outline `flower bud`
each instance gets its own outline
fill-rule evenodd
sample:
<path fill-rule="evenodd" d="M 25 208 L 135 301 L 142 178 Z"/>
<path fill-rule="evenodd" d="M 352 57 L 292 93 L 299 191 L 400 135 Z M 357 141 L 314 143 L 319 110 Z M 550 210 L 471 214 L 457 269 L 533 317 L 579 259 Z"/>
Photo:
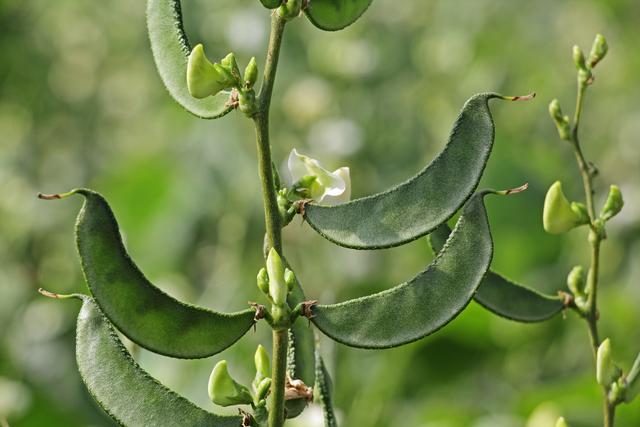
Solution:
<path fill-rule="evenodd" d="M 577 70 L 587 70 L 587 67 L 585 57 L 583 52 L 580 48 L 579 46 L 575 45 L 573 47 L 573 59 Z"/>
<path fill-rule="evenodd" d="M 269 393 L 272 381 L 271 378 L 263 378 L 257 386 L 256 389 L 256 400 L 259 401 L 265 399 Z"/>
<path fill-rule="evenodd" d="M 264 267 L 258 272 L 257 279 L 257 285 L 260 290 L 266 295 L 269 296 L 269 279 L 267 271 Z"/>
<path fill-rule="evenodd" d="M 549 113 L 555 124 L 557 128 L 560 138 L 564 140 L 571 140 L 571 131 L 568 117 L 563 115 L 558 99 L 553 99 L 549 105 Z"/>
<path fill-rule="evenodd" d="M 195 98 L 201 99 L 209 96 L 214 95 L 225 88 L 223 76 L 218 72 L 214 66 L 206 57 L 202 44 L 198 44 L 193 49 L 188 59 L 187 70 L 187 85 L 189 93 Z"/>
<path fill-rule="evenodd" d="M 258 345 L 258 347 L 254 356 L 254 361 L 256 369 L 256 376 L 254 382 L 256 386 L 265 378 L 270 377 L 270 361 L 268 353 L 262 345 Z"/>
<path fill-rule="evenodd" d="M 567 286 L 575 296 L 580 296 L 584 295 L 585 276 L 584 272 L 584 268 L 581 266 L 575 266 L 570 272 L 567 278 Z"/>
<path fill-rule="evenodd" d="M 288 292 L 291 292 L 296 282 L 295 274 L 290 270 L 287 267 L 285 270 L 284 279 L 288 289 Z"/>
<path fill-rule="evenodd" d="M 543 213 L 543 226 L 546 231 L 551 234 L 561 234 L 585 223 L 585 219 L 578 213 L 572 209 L 571 205 L 564 194 L 562 189 L 562 185 L 560 181 L 556 181 L 549 189 L 545 198 Z"/>
<path fill-rule="evenodd" d="M 247 88 L 252 88 L 257 81 L 258 73 L 258 66 L 255 57 L 252 57 L 244 71 L 244 83 Z"/>
<path fill-rule="evenodd" d="M 220 61 L 220 65 L 226 69 L 232 75 L 234 80 L 236 83 L 240 82 L 241 78 L 239 69 L 234 53 L 230 53 Z"/>
<path fill-rule="evenodd" d="M 589 57 L 589 64 L 591 68 L 595 67 L 606 55 L 608 51 L 608 45 L 605 38 L 601 34 L 597 34 L 593 43 Z"/>
<path fill-rule="evenodd" d="M 583 203 L 575 202 L 571 202 L 570 206 L 572 211 L 574 212 L 577 218 L 579 218 L 579 223 L 584 224 L 589 223 L 590 219 L 589 214 L 586 207 Z"/>
<path fill-rule="evenodd" d="M 246 404 L 251 404 L 253 401 L 251 394 L 247 388 L 237 383 L 229 374 L 227 366 L 227 362 L 223 360 L 217 363 L 213 369 L 209 379 L 208 390 L 209 396 L 212 402 L 221 406 L 226 406 Z"/>
<path fill-rule="evenodd" d="M 239 100 L 239 109 L 245 114 L 250 117 L 256 113 L 256 102 L 255 93 L 252 89 L 247 91 L 239 91 L 238 102 Z"/>
<path fill-rule="evenodd" d="M 230 70 L 226 67 L 214 62 L 213 66 L 218 73 L 221 77 L 221 82 L 225 88 L 229 88 L 237 85 L 237 82 Z"/>
<path fill-rule="evenodd" d="M 280 15 L 283 19 L 289 20 L 295 18 L 300 15 L 302 7 L 302 0 L 282 0 L 283 2 L 278 11 Z"/>
<path fill-rule="evenodd" d="M 636 359 L 633 365 L 626 378 L 626 383 L 625 402 L 631 402 L 640 392 L 640 353 Z"/>
<path fill-rule="evenodd" d="M 555 425 L 555 427 L 568 427 L 568 425 L 566 422 L 564 417 L 559 417 Z"/>
<path fill-rule="evenodd" d="M 286 304 L 286 299 L 288 291 L 284 278 L 285 270 L 280 256 L 274 248 L 271 248 L 268 255 L 266 263 L 269 280 L 269 293 L 275 306 L 282 306 Z"/>
<path fill-rule="evenodd" d="M 611 185 L 608 197 L 602 210 L 600 216 L 605 221 L 609 220 L 620 212 L 624 205 L 624 201 L 619 187 L 615 185 Z"/>
<path fill-rule="evenodd" d="M 597 349 L 596 376 L 598 384 L 608 389 L 621 375 L 619 368 L 617 368 L 612 360 L 611 351 L 611 344 L 609 338 L 606 338 Z"/>
<path fill-rule="evenodd" d="M 282 4 L 282 0 L 260 0 L 263 6 L 269 9 L 274 9 L 278 7 Z"/>

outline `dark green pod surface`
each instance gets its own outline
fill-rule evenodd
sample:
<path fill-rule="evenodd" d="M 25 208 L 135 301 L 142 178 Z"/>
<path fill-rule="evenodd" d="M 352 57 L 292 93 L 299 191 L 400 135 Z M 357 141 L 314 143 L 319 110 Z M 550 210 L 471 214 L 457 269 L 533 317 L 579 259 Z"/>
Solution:
<path fill-rule="evenodd" d="M 428 166 L 411 179 L 384 192 L 336 206 L 322 206 L 310 203 L 305 206 L 304 213 L 306 221 L 322 236 L 338 245 L 356 249 L 374 249 L 398 246 L 425 235 L 454 215 L 476 189 L 492 149 L 494 138 L 494 124 L 488 104 L 491 98 L 506 98 L 496 94 L 487 93 L 474 96 L 467 101 L 455 123 L 446 147 Z"/>
<path fill-rule="evenodd" d="M 334 31 L 342 29 L 350 25 L 358 19 L 368 8 L 373 0 L 311 0 L 308 7 L 305 9 L 305 13 L 310 21 L 317 27 L 323 30 L 330 31 Z"/>
<path fill-rule="evenodd" d="M 314 387 L 316 375 L 315 374 L 315 356 L 314 352 L 315 344 L 315 339 L 312 328 L 309 325 L 307 319 L 301 318 L 297 318 L 289 332 L 289 343 L 287 365 L 288 374 L 293 379 L 297 379 L 302 380 L 308 387 Z M 306 408 L 307 404 L 305 398 L 286 401 L 285 405 L 287 418 L 293 418 L 298 416 Z M 296 279 L 296 284 L 289 296 L 289 303 L 293 308 L 299 303 L 305 301 L 305 297 L 299 282 Z"/>
<path fill-rule="evenodd" d="M 119 339 L 115 330 L 91 298 L 85 297 L 77 320 L 76 343 L 76 355 L 79 372 L 90 393 L 104 411 L 120 425 L 131 427 L 161 426 L 166 427 L 200 426 L 221 427 L 241 427 L 242 419 L 238 416 L 219 416 L 205 411 L 169 389 L 152 377 L 135 362 Z"/>
<path fill-rule="evenodd" d="M 180 0 L 147 0 L 147 25 L 151 48 L 157 69 L 166 88 L 175 101 L 188 111 L 196 116 L 207 119 L 217 118 L 225 115 L 233 109 L 230 92 L 221 92 L 215 95 L 202 99 L 197 99 L 191 96 L 187 87 L 187 63 L 191 48 L 183 26 Z"/>
<path fill-rule="evenodd" d="M 332 382 L 323 360 L 318 352 L 316 355 L 316 368 L 317 398 L 323 409 L 325 423 L 325 427 L 336 427 L 338 426 L 336 417 L 334 413 L 332 398 Z"/>
<path fill-rule="evenodd" d="M 475 301 L 487 309 L 500 316 L 512 320 L 522 322 L 538 322 L 546 320 L 560 313 L 565 306 L 561 297 L 548 296 L 518 284 L 490 270 L 483 279 L 474 297 Z M 434 252 L 439 251 L 443 246 L 451 231 L 446 223 L 440 226 L 428 237 Z"/>
<path fill-rule="evenodd" d="M 492 241 L 482 194 L 477 194 L 468 201 L 456 226 L 444 247 L 430 265 L 413 279 L 383 292 L 333 305 L 318 305 L 313 307 L 313 322 L 321 331 L 334 340 L 350 346 L 364 348 L 385 348 L 399 346 L 419 339 L 434 332 L 448 323 L 460 313 L 472 298 L 482 278 L 488 269 L 492 258 Z"/>
<path fill-rule="evenodd" d="M 112 323 L 130 339 L 141 346 L 154 352 L 175 358 L 199 358 L 211 356 L 230 346 L 245 334 L 254 323 L 254 310 L 249 308 L 243 311 L 230 314 L 221 313 L 183 303 L 171 297 L 150 283 L 128 255 L 122 241 L 114 214 L 105 199 L 99 194 L 91 190 L 82 189 L 73 191 L 84 196 L 85 201 L 77 219 L 76 230 L 76 240 L 86 281 L 97 303 Z"/>

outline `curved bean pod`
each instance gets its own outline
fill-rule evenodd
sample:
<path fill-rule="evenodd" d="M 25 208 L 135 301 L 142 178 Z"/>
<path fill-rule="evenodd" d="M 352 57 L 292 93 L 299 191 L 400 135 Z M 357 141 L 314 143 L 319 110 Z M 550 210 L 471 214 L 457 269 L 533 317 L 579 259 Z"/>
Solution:
<path fill-rule="evenodd" d="M 491 235 L 483 200 L 484 192 L 475 195 L 468 201 L 456 226 L 443 249 L 427 268 L 411 280 L 379 293 L 333 305 L 314 305 L 312 322 L 325 334 L 336 341 L 350 346 L 364 348 L 388 348 L 410 343 L 436 331 L 456 317 L 468 304 L 489 267 L 493 251 Z"/>
<path fill-rule="evenodd" d="M 152 377 L 135 362 L 119 339 L 115 330 L 91 298 L 85 297 L 77 320 L 76 341 L 76 357 L 80 374 L 91 395 L 103 410 L 120 425 L 131 427 L 153 426 L 178 427 L 187 426 L 240 427 L 243 419 L 238 416 L 219 416 L 205 411 L 169 389 Z"/>
<path fill-rule="evenodd" d="M 316 379 L 318 390 L 317 397 L 323 409 L 325 423 L 325 427 L 336 427 L 338 426 L 336 417 L 333 410 L 332 393 L 332 382 L 323 360 L 318 351 L 316 351 Z"/>
<path fill-rule="evenodd" d="M 153 352 L 176 358 L 203 358 L 218 353 L 234 343 L 246 333 L 254 323 L 254 309 L 248 309 L 231 314 L 221 313 L 180 302 L 153 285 L 138 268 L 129 256 L 123 244 L 114 214 L 105 199 L 98 193 L 85 189 L 78 189 L 62 195 L 44 196 L 40 198 L 60 198 L 75 194 L 81 194 L 85 200 L 76 222 L 76 242 L 85 278 L 93 296 L 103 312 L 116 327 L 132 341 Z"/>
<path fill-rule="evenodd" d="M 514 282 L 490 270 L 483 279 L 474 297 L 475 301 L 495 314 L 508 319 L 525 323 L 540 322 L 553 317 L 564 309 L 564 303 L 562 298 L 558 296 L 548 296 Z M 429 237 L 429 241 L 434 252 L 440 251 L 452 231 L 446 223 L 439 226 Z"/>
<path fill-rule="evenodd" d="M 384 192 L 336 206 L 323 206 L 310 203 L 304 206 L 304 218 L 321 235 L 332 242 L 345 247 L 356 249 L 374 249 L 398 246 L 416 239 L 427 234 L 454 215 L 476 189 L 490 155 L 494 139 L 494 124 L 488 104 L 489 100 L 496 98 L 509 100 L 528 99 L 533 96 L 521 97 L 506 97 L 492 93 L 477 94 L 467 101 L 454 125 L 446 147 L 428 166 L 411 179 Z"/>
<path fill-rule="evenodd" d="M 315 356 L 314 352 L 315 344 L 315 338 L 312 330 L 307 323 L 306 319 L 298 318 L 291 327 L 289 334 L 289 342 L 287 366 L 288 374 L 292 379 L 297 379 L 301 380 L 308 386 L 313 388 L 315 384 Z M 306 408 L 307 404 L 305 398 L 286 401 L 285 405 L 287 418 L 295 418 Z M 294 307 L 306 299 L 300 284 L 297 279 L 295 285 L 288 298 L 290 306 Z"/>
<path fill-rule="evenodd" d="M 354 23 L 368 8 L 373 0 L 311 0 L 308 7 L 305 9 L 305 13 L 309 20 L 318 28 L 328 31 L 335 31 L 340 30 Z"/>
<path fill-rule="evenodd" d="M 206 119 L 220 118 L 234 109 L 231 100 L 231 92 L 221 92 L 215 95 L 202 99 L 197 99 L 191 96 L 187 87 L 187 62 L 191 47 L 183 26 L 180 0 L 147 0 L 147 25 L 151 48 L 157 69 L 166 88 L 175 101 L 188 111 L 196 116 Z"/>

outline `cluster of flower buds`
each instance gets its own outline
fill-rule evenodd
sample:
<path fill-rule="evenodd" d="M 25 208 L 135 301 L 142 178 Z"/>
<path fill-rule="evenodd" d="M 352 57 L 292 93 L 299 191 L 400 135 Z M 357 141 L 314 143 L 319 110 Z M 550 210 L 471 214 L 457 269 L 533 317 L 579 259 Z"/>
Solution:
<path fill-rule="evenodd" d="M 198 44 L 193 49 L 188 59 L 187 70 L 187 87 L 192 97 L 200 99 L 215 95 L 221 91 L 234 88 L 238 91 L 238 105 L 241 111 L 250 116 L 255 113 L 255 93 L 253 89 L 258 77 L 258 67 L 255 58 L 251 58 L 243 74 L 241 74 L 234 54 L 230 53 L 218 63 L 211 63 L 206 56 L 202 44 Z"/>
<path fill-rule="evenodd" d="M 597 350 L 596 373 L 597 382 L 608 392 L 608 399 L 611 404 L 616 404 L 624 402 L 629 403 L 640 393 L 640 354 L 629 372 L 626 376 L 621 369 L 613 360 L 610 338 L 606 338 L 600 345 Z"/>
<path fill-rule="evenodd" d="M 223 360 L 217 363 L 214 367 L 209 378 L 208 393 L 211 400 L 214 404 L 221 406 L 248 405 L 252 405 L 255 419 L 261 426 L 268 416 L 266 400 L 270 392 L 272 381 L 270 377 L 270 363 L 269 356 L 263 346 L 259 345 L 254 356 L 256 374 L 252 384 L 252 391 L 243 385 L 239 383 L 229 374 L 228 369 L 227 362 Z"/>

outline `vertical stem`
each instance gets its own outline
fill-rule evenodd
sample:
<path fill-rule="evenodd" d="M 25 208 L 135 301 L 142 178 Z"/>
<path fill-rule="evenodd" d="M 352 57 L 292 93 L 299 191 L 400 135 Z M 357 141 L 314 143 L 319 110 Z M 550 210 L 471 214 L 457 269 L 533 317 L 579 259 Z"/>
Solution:
<path fill-rule="evenodd" d="M 590 266 L 586 288 L 587 294 L 587 309 L 584 315 L 587 322 L 592 351 L 595 361 L 597 358 L 597 350 L 600 344 L 597 322 L 599 316 L 597 302 L 601 237 L 596 229 L 596 216 L 593 199 L 594 194 L 592 182 L 593 173 L 585 158 L 581 148 L 578 133 L 586 87 L 586 83 L 578 83 L 578 89 L 572 137 L 572 143 L 582 178 L 587 208 L 590 219 L 590 226 L 589 243 L 591 247 L 591 255 Z M 602 387 L 604 427 L 613 427 L 616 405 L 609 402 L 607 387 Z"/>
<path fill-rule="evenodd" d="M 270 427 L 279 427 L 284 425 L 285 418 L 284 411 L 284 394 L 286 378 L 288 339 L 288 330 L 274 330 L 272 334 L 273 338 L 272 371 L 271 400 L 271 404 L 268 421 Z"/>
<path fill-rule="evenodd" d="M 269 132 L 269 112 L 284 29 L 286 21 L 279 16 L 278 11 L 273 11 L 272 16 L 271 30 L 265 66 L 263 83 L 257 101 L 257 112 L 253 118 L 255 126 L 260 179 L 262 186 L 267 244 L 276 249 L 282 257 L 282 248 L 281 231 L 282 225 L 277 203 L 277 191 L 274 180 Z M 270 408 L 268 421 L 269 427 L 281 427 L 284 423 L 284 393 L 286 377 L 286 365 L 288 342 L 288 330 L 273 330 L 272 379 Z"/>

